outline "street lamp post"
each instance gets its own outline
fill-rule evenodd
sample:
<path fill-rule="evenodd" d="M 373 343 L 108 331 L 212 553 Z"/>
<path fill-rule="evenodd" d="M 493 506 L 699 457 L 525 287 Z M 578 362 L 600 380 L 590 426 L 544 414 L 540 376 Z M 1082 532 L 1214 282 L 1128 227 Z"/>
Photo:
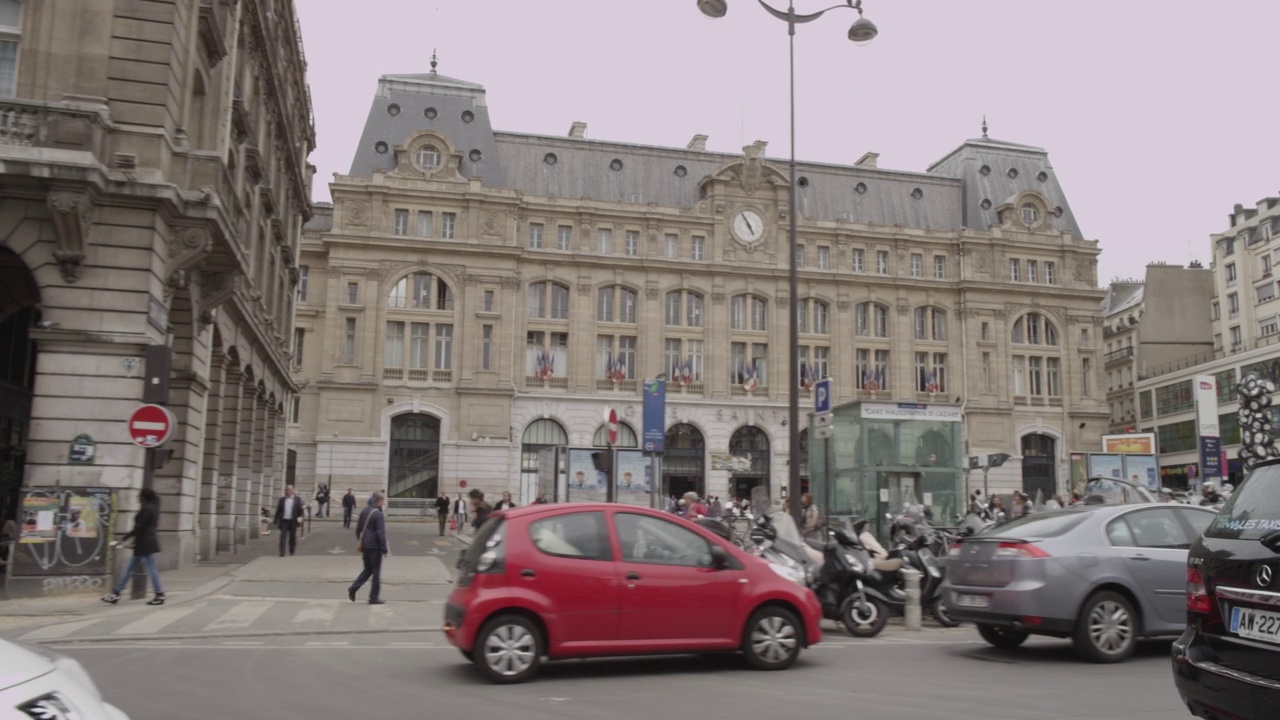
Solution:
<path fill-rule="evenodd" d="M 797 173 L 795 147 L 796 128 L 795 115 L 795 75 L 794 42 L 796 25 L 815 21 L 829 11 L 845 8 L 857 11 L 859 17 L 849 29 L 848 38 L 857 45 L 866 45 L 879 34 L 876 26 L 862 15 L 861 0 L 847 0 L 846 4 L 834 6 L 807 14 L 797 13 L 792 0 L 785 11 L 773 7 L 762 0 L 757 1 L 772 16 L 787 23 L 789 39 L 790 158 L 789 163 L 790 186 L 788 215 L 789 223 L 789 300 L 791 308 L 788 343 L 790 355 L 789 368 L 788 418 L 789 440 L 788 502 L 790 514 L 799 516 L 800 510 L 800 483 L 799 388 L 800 380 L 799 357 L 799 340 L 797 316 L 800 305 L 798 301 L 797 248 Z M 697 0 L 698 9 L 709 18 L 721 18 L 727 13 L 727 0 Z"/>

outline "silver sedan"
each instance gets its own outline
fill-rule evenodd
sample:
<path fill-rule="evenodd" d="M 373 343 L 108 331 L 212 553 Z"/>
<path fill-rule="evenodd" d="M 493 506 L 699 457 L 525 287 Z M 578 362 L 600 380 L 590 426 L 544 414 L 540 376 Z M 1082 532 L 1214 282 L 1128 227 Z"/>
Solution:
<path fill-rule="evenodd" d="M 1043 512 L 1024 517 L 968 538 L 950 551 L 943 593 L 955 619 L 975 623 L 982 638 L 995 647 L 1015 648 L 1033 634 L 1072 639 L 1078 655 L 1093 662 L 1119 662 L 1130 656 L 1139 638 L 1177 636 L 1186 623 L 1185 591 L 1188 550 L 1216 514 L 1208 509 L 1181 505 L 1148 503 Z"/>

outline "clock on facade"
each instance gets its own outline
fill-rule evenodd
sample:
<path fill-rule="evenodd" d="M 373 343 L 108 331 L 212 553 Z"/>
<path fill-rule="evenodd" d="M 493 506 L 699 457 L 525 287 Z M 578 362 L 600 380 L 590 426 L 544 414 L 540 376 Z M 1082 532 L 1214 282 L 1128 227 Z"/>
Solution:
<path fill-rule="evenodd" d="M 738 240 L 749 245 L 754 245 L 760 242 L 764 236 L 765 222 L 762 216 L 757 211 L 750 209 L 743 209 L 734 216 L 731 225 L 731 231 Z"/>

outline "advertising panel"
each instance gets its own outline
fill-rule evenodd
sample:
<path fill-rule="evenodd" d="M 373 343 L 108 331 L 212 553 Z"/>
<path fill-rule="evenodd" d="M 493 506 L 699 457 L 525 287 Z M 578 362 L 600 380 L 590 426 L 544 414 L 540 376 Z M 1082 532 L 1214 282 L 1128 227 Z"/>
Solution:
<path fill-rule="evenodd" d="M 1124 479 L 1124 471 L 1123 456 L 1116 454 L 1096 454 L 1089 455 L 1089 477 L 1098 477 L 1120 479 Z"/>
<path fill-rule="evenodd" d="M 652 462 L 642 451 L 632 450 L 617 450 L 614 467 L 617 480 L 614 496 L 617 503 L 643 506 L 648 506 L 650 502 Z"/>
<path fill-rule="evenodd" d="M 607 462 L 602 470 L 596 456 L 608 456 L 608 450 L 592 449 L 572 449 L 568 449 L 568 477 L 567 502 L 608 502 L 608 489 Z"/>
<path fill-rule="evenodd" d="M 1151 455 L 1156 454 L 1156 436 L 1152 433 L 1132 433 L 1130 434 L 1106 435 L 1102 436 L 1102 453 L 1140 454 Z"/>
<path fill-rule="evenodd" d="M 1199 439 L 1200 463 L 1202 470 L 1202 476 L 1205 481 L 1220 481 L 1223 477 L 1222 454 L 1220 442 L 1220 438 L 1216 437 L 1201 436 Z"/>
<path fill-rule="evenodd" d="M 1160 484 L 1159 471 L 1156 455 L 1124 455 L 1125 477 L 1130 481 L 1151 491 L 1158 491 Z"/>
<path fill-rule="evenodd" d="M 23 491 L 19 542 L 12 550 L 12 576 L 102 575 L 107 573 L 107 544 L 109 540 L 112 505 L 111 490 L 106 488 L 30 488 Z"/>

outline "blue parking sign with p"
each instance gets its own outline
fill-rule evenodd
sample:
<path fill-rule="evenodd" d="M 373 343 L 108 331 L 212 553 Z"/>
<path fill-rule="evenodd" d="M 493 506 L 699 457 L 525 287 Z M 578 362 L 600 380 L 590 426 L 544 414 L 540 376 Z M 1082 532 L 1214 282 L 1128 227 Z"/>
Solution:
<path fill-rule="evenodd" d="M 821 414 L 831 412 L 831 380 L 827 378 L 818 381 L 815 386 L 814 398 L 815 406 L 815 413 Z"/>

